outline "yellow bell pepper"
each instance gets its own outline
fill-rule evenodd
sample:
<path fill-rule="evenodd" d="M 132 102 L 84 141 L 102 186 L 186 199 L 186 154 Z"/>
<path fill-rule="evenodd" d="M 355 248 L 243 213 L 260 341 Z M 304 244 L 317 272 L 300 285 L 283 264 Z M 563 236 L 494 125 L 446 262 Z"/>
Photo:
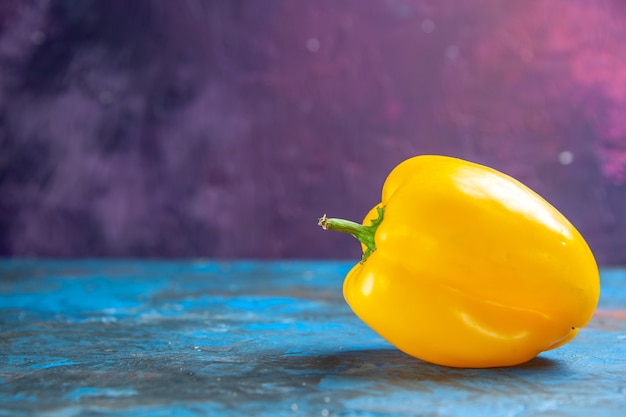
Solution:
<path fill-rule="evenodd" d="M 343 287 L 344 297 L 357 316 L 393 345 L 408 354 L 429 362 L 446 366 L 475 368 L 509 366 L 524 363 L 542 352 L 568 343 L 590 319 L 599 299 L 599 273 L 593 254 L 582 236 L 566 218 L 540 196 L 518 181 L 494 169 L 452 157 L 425 155 L 406 160 L 395 168 L 385 181 L 381 201 L 367 215 L 362 224 L 324 216 L 318 221 L 322 228 L 350 233 L 362 242 L 363 258 L 346 276 Z"/>

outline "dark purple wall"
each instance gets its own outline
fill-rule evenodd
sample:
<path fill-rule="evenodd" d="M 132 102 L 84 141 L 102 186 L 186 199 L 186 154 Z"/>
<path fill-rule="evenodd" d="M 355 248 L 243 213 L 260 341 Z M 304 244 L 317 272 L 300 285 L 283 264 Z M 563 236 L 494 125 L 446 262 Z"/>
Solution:
<path fill-rule="evenodd" d="M 626 264 L 626 5 L 623 1 L 549 0 L 506 2 L 498 0 L 312 0 L 134 1 L 7 0 L 0 2 L 0 254 L 6 256 L 98 256 L 308 258 L 359 257 L 358 244 L 347 236 L 321 232 L 315 221 L 323 213 L 359 220 L 379 198 L 380 187 L 391 168 L 403 159 L 420 153 L 440 153 L 463 157 L 501 169 L 528 184 L 568 216 L 583 233 L 602 264 Z"/>

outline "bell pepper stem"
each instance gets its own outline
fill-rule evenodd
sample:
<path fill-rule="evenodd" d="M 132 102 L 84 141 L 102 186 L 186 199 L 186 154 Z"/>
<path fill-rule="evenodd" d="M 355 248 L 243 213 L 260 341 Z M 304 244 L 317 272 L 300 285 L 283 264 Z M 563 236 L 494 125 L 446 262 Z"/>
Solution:
<path fill-rule="evenodd" d="M 350 234 L 361 242 L 366 247 L 361 262 L 364 262 L 376 248 L 375 241 L 375 234 L 376 230 L 382 221 L 384 213 L 384 209 L 378 206 L 377 210 L 378 214 L 378 218 L 372 221 L 370 225 L 366 226 L 352 221 L 338 218 L 328 218 L 325 213 L 318 221 L 318 225 L 322 227 L 325 230 L 332 230 Z"/>

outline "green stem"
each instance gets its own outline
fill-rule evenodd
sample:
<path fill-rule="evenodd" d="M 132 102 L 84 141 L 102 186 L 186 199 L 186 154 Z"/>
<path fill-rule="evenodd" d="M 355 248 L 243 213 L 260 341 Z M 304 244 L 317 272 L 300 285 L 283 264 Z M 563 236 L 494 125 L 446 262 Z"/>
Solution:
<path fill-rule="evenodd" d="M 352 221 L 336 218 L 329 218 L 325 215 L 319 219 L 318 224 L 320 226 L 325 230 L 332 230 L 350 234 L 360 241 L 367 248 L 363 255 L 361 262 L 364 262 L 376 248 L 375 241 L 375 232 L 383 219 L 384 213 L 384 208 L 378 207 L 377 210 L 378 214 L 378 218 L 372 221 L 369 226 L 365 226 Z"/>

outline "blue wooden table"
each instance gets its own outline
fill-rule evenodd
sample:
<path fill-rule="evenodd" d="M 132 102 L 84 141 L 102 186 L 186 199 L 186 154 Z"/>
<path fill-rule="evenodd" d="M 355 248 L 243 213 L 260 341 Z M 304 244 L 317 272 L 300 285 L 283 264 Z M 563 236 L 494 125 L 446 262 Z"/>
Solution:
<path fill-rule="evenodd" d="M 0 260 L 0 416 L 339 416 L 626 416 L 626 270 L 602 270 L 602 300 L 593 321 L 567 346 L 544 354 L 522 366 L 503 369 L 452 369 L 428 364 L 404 355 L 382 340 L 353 315 L 341 296 L 342 279 L 352 264 L 327 262 L 239 262 L 40 261 Z"/>

